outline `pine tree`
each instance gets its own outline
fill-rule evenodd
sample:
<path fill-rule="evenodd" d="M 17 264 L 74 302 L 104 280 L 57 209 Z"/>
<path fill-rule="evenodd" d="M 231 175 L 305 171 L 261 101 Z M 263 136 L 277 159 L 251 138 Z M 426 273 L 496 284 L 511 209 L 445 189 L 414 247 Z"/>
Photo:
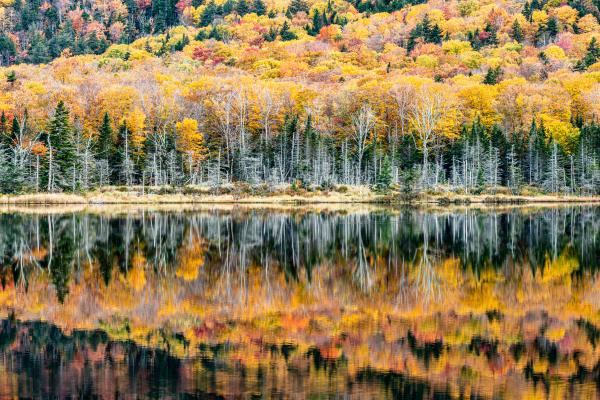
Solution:
<path fill-rule="evenodd" d="M 11 71 L 13 70 L 6 72 L 6 79 L 8 83 L 12 86 L 16 81 L 17 79 L 15 71 Z"/>
<path fill-rule="evenodd" d="M 113 136 L 113 132 L 108 112 L 105 112 L 102 124 L 99 130 L 99 134 L 97 144 L 97 151 L 100 159 L 109 159 L 114 151 Z"/>
<path fill-rule="evenodd" d="M 299 12 L 304 12 L 308 14 L 310 9 L 308 4 L 303 0 L 292 0 L 289 6 L 288 5 L 287 13 L 288 13 L 292 16 L 298 13 Z"/>
<path fill-rule="evenodd" d="M 579 71 L 583 71 L 600 60 L 600 48 L 595 37 L 593 37 L 588 45 L 587 52 L 583 59 L 578 62 L 575 67 L 575 70 Z"/>
<path fill-rule="evenodd" d="M 323 23 L 321 15 L 318 9 L 315 9 L 313 15 L 312 24 L 312 28 L 311 26 L 309 34 L 315 35 L 319 33 L 323 25 Z"/>
<path fill-rule="evenodd" d="M 250 12 L 250 8 L 246 0 L 238 0 L 236 7 L 236 11 L 238 15 L 243 16 L 249 13 Z"/>
<path fill-rule="evenodd" d="M 532 15 L 532 11 L 531 4 L 528 2 L 527 1 L 524 5 L 522 13 L 526 18 L 530 23 L 531 21 Z"/>
<path fill-rule="evenodd" d="M 291 31 L 290 32 L 290 27 L 287 21 L 285 21 L 279 33 L 282 41 L 288 41 L 297 39 L 297 35 Z"/>
<path fill-rule="evenodd" d="M 524 36 L 522 28 L 518 20 L 515 19 L 512 26 L 511 31 L 511 38 L 520 43 L 524 40 Z"/>
<path fill-rule="evenodd" d="M 375 186 L 376 190 L 382 191 L 384 192 L 388 191 L 393 180 L 391 163 L 388 156 L 386 154 L 383 159 L 379 175 L 378 174 L 376 184 Z"/>
<path fill-rule="evenodd" d="M 74 187 L 75 174 L 77 169 L 72 127 L 69 120 L 69 112 L 63 101 L 59 101 L 54 114 L 50 120 L 47 129 L 47 137 L 49 153 L 47 171 L 47 186 L 49 192 L 57 189 L 66 190 Z"/>
<path fill-rule="evenodd" d="M 268 42 L 272 42 L 276 40 L 278 32 L 274 27 L 270 27 L 268 32 L 263 35 L 264 40 Z"/>
<path fill-rule="evenodd" d="M 9 150 L 4 145 L 0 144 L 0 193 L 18 193 L 23 189 L 24 183 L 22 171 L 15 167 L 11 159 Z"/>
<path fill-rule="evenodd" d="M 547 24 L 546 30 L 552 39 L 556 37 L 558 33 L 558 23 L 555 17 L 551 17 L 553 18 L 550 18 Z"/>
<path fill-rule="evenodd" d="M 265 15 L 266 13 L 266 6 L 263 0 L 254 0 L 253 5 L 253 9 L 256 14 L 260 16 Z"/>
<path fill-rule="evenodd" d="M 442 41 L 442 33 L 440 28 L 436 23 L 431 29 L 427 38 L 426 37 L 426 41 L 431 43 L 440 44 Z"/>
<path fill-rule="evenodd" d="M 208 26 L 213 22 L 214 18 L 218 12 L 218 9 L 216 3 L 212 0 L 206 5 L 206 6 L 203 11 L 200 18 L 200 26 L 204 27 Z"/>
<path fill-rule="evenodd" d="M 502 70 L 500 66 L 498 66 L 493 68 L 489 68 L 483 81 L 484 84 L 490 85 L 494 85 L 498 83 L 500 78 L 502 74 Z"/>
<path fill-rule="evenodd" d="M 0 116 L 0 146 L 3 146 L 6 150 L 10 147 L 12 141 L 11 140 L 10 135 L 8 129 L 8 121 L 4 111 L 3 110 Z"/>

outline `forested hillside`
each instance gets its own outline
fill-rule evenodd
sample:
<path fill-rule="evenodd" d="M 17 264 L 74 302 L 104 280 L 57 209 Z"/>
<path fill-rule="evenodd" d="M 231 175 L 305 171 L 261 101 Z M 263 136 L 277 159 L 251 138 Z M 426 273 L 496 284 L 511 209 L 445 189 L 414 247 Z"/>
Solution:
<path fill-rule="evenodd" d="M 504 186 L 514 193 L 535 190 L 552 193 L 595 194 L 600 193 L 600 47 L 600 3 L 596 0 L 556 1 L 414 0 L 345 1 L 265 0 L 135 0 L 80 1 L 0 0 L 0 192 L 75 191 L 109 185 L 148 186 L 222 185 L 240 181 L 255 185 L 290 184 L 328 189 L 337 184 L 368 185 L 382 191 L 394 186 L 408 192 L 433 189 L 458 190 L 470 193 L 495 192 Z"/>

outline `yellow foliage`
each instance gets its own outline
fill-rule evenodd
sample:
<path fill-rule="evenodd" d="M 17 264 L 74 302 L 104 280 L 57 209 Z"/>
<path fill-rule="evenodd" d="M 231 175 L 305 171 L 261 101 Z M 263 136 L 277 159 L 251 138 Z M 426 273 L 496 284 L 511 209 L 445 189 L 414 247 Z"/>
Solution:
<path fill-rule="evenodd" d="M 136 265 L 129 270 L 127 274 L 127 281 L 132 288 L 136 291 L 140 291 L 144 288 L 146 284 L 146 280 L 145 269 L 140 265 Z"/>
<path fill-rule="evenodd" d="M 460 54 L 472 50 L 470 42 L 466 41 L 456 40 L 447 40 L 449 41 L 444 41 L 442 45 L 442 49 L 446 52 L 452 54 Z"/>
<path fill-rule="evenodd" d="M 544 50 L 544 54 L 550 59 L 558 60 L 562 60 L 566 59 L 566 56 L 563 49 L 561 47 L 554 45 L 550 45 Z"/>
<path fill-rule="evenodd" d="M 439 62 L 438 58 L 432 55 L 430 55 L 424 54 L 417 57 L 416 62 L 416 64 L 422 67 L 429 68 L 434 68 L 438 66 Z"/>
<path fill-rule="evenodd" d="M 569 6 L 565 5 L 553 10 L 553 14 L 558 20 L 562 26 L 571 26 L 577 21 L 578 17 L 578 11 Z"/>
<path fill-rule="evenodd" d="M 541 10 L 534 10 L 532 14 L 532 20 L 537 26 L 541 25 L 545 26 L 548 22 L 549 18 L 548 14 L 545 11 Z"/>
<path fill-rule="evenodd" d="M 180 152 L 189 154 L 195 162 L 202 161 L 206 156 L 208 150 L 204 145 L 204 135 L 198 131 L 198 121 L 190 118 L 186 118 L 183 120 L 176 123 L 176 128 L 178 135 L 177 145 Z"/>
<path fill-rule="evenodd" d="M 145 122 L 146 116 L 140 108 L 136 107 L 135 109 L 128 113 L 125 119 L 125 123 L 129 131 L 131 144 L 134 152 L 138 152 L 142 150 L 145 140 Z"/>
<path fill-rule="evenodd" d="M 473 121 L 478 117 L 485 126 L 490 127 L 499 121 L 499 116 L 494 107 L 494 103 L 498 94 L 497 88 L 492 86 L 480 84 L 476 84 L 464 88 L 459 91 L 458 95 L 464 107 L 464 113 L 467 121 Z"/>
<path fill-rule="evenodd" d="M 176 275 L 186 281 L 190 281 L 195 280 L 198 276 L 199 270 L 204 264 L 205 242 L 196 240 L 191 244 L 181 249 L 179 259 L 179 263 L 177 268 Z"/>
<path fill-rule="evenodd" d="M 562 121 L 550 115 L 544 113 L 539 115 L 539 118 L 545 129 L 547 137 L 555 140 L 564 148 L 568 150 L 572 149 L 574 144 L 579 135 L 579 129 L 575 127 L 569 122 Z"/>
<path fill-rule="evenodd" d="M 581 17 L 577 23 L 577 27 L 583 32 L 587 33 L 592 32 L 596 32 L 600 30 L 600 26 L 598 23 L 597 19 L 591 14 L 586 14 L 585 16 Z"/>

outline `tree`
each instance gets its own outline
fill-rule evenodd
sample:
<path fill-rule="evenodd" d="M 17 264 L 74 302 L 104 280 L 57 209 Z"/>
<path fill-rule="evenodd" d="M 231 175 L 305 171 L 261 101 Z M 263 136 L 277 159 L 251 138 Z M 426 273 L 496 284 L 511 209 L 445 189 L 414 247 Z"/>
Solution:
<path fill-rule="evenodd" d="M 375 116 L 370 105 L 366 104 L 363 104 L 359 111 L 352 116 L 352 122 L 354 133 L 354 139 L 356 143 L 357 155 L 357 175 L 356 183 L 361 185 L 362 177 L 362 162 L 364 155 L 367 139 L 375 124 Z"/>
<path fill-rule="evenodd" d="M 250 8 L 246 0 L 238 0 L 237 4 L 235 9 L 238 14 L 238 15 L 243 16 L 249 13 L 250 12 Z"/>
<path fill-rule="evenodd" d="M 524 36 L 522 28 L 518 20 L 516 18 L 512 25 L 511 32 L 511 38 L 520 43 L 524 40 Z"/>
<path fill-rule="evenodd" d="M 110 175 L 111 173 L 110 168 L 111 162 L 115 157 L 115 152 L 113 138 L 113 130 L 108 112 L 105 112 L 99 132 L 98 139 L 96 143 L 96 151 L 100 160 L 98 166 L 99 182 L 100 186 L 110 183 Z"/>
<path fill-rule="evenodd" d="M 75 187 L 76 158 L 73 137 L 72 127 L 69 120 L 69 112 L 63 101 L 59 101 L 55 110 L 54 114 L 50 120 L 47 129 L 47 146 L 49 150 L 47 172 L 47 190 L 50 191 L 72 189 Z"/>
<path fill-rule="evenodd" d="M 557 36 L 558 32 L 558 23 L 556 18 L 552 16 L 549 20 L 546 27 L 546 30 L 551 39 L 553 39 Z"/>
<path fill-rule="evenodd" d="M 385 192 L 385 191 L 389 190 L 391 184 L 393 179 L 392 172 L 392 167 L 388 156 L 386 154 L 383 159 L 380 172 L 377 178 L 377 181 L 375 186 L 376 190 Z"/>
<path fill-rule="evenodd" d="M 288 41 L 297 39 L 297 35 L 290 30 L 290 27 L 287 21 L 285 21 L 279 33 L 280 36 L 282 41 Z"/>
<path fill-rule="evenodd" d="M 289 6 L 288 5 L 287 13 L 291 14 L 292 16 L 300 12 L 304 12 L 308 14 L 310 9 L 307 3 L 303 0 L 292 0 Z"/>
<path fill-rule="evenodd" d="M 261 16 L 266 14 L 266 6 L 263 0 L 254 0 L 253 5 L 253 10 L 257 15 Z"/>
<path fill-rule="evenodd" d="M 0 34 L 0 65 L 9 65 L 13 62 L 16 55 L 16 47 L 13 41 L 5 34 Z"/>
<path fill-rule="evenodd" d="M 15 72 L 11 70 L 6 73 L 6 79 L 8 83 L 12 86 L 16 81 L 17 79 L 16 74 Z"/>
<path fill-rule="evenodd" d="M 502 70 L 500 66 L 495 67 L 489 68 L 484 78 L 483 83 L 489 85 L 494 85 L 498 83 L 500 78 L 502 74 Z"/>
<path fill-rule="evenodd" d="M 186 118 L 181 121 L 176 123 L 177 137 L 177 150 L 186 155 L 184 160 L 187 161 L 190 177 L 189 179 L 190 183 L 197 183 L 198 176 L 201 162 L 206 158 L 208 150 L 204 143 L 204 135 L 198 131 L 198 121 L 190 118 Z"/>
<path fill-rule="evenodd" d="M 579 71 L 583 71 L 600 60 L 600 48 L 595 37 L 592 38 L 587 48 L 587 52 L 583 59 L 577 62 L 576 67 L 575 65 L 575 70 Z"/>
<path fill-rule="evenodd" d="M 422 152 L 422 169 L 421 183 L 425 188 L 429 183 L 429 157 L 430 145 L 434 138 L 434 134 L 447 110 L 444 97 L 439 89 L 429 86 L 422 86 L 416 94 L 415 102 L 411 105 L 410 116 L 410 121 L 413 128 L 413 137 L 416 145 L 420 145 Z"/>

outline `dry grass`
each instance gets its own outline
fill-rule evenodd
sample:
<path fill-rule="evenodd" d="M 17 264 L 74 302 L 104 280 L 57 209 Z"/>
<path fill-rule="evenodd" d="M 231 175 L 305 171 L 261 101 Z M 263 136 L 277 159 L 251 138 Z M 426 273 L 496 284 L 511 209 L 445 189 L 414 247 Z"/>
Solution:
<path fill-rule="evenodd" d="M 311 190 L 291 190 L 289 186 L 266 189 L 249 188 L 248 186 L 234 186 L 227 188 L 187 187 L 176 191 L 171 188 L 148 188 L 143 195 L 140 187 L 130 190 L 114 187 L 97 190 L 82 194 L 48 193 L 0 196 L 0 205 L 75 205 L 126 204 L 139 205 L 184 204 L 201 205 L 234 204 L 288 205 L 311 204 L 406 203 L 415 205 L 438 204 L 445 205 L 456 204 L 528 204 L 537 203 L 541 204 L 560 203 L 600 203 L 600 196 L 587 197 L 560 195 L 513 195 L 504 193 L 475 195 L 449 192 L 432 192 L 403 202 L 401 194 L 396 192 L 384 195 L 373 192 L 366 186 L 343 186 L 331 191 Z"/>

